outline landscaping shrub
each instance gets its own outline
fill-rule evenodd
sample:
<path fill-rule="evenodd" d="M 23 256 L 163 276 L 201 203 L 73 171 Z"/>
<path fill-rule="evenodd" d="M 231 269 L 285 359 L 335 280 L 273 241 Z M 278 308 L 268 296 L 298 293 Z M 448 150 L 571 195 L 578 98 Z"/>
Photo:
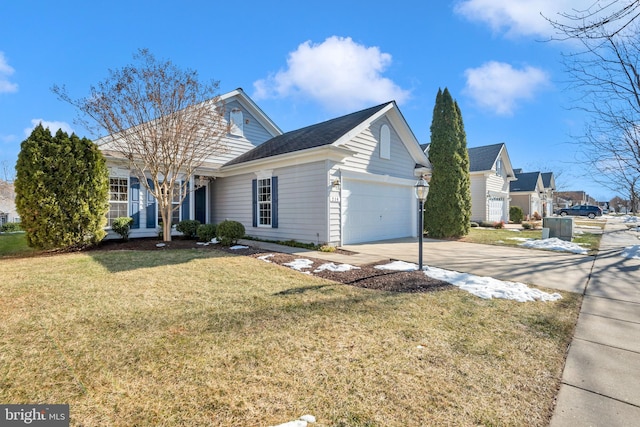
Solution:
<path fill-rule="evenodd" d="M 538 221 L 542 219 L 541 215 L 537 212 L 537 211 L 533 213 L 533 218 Z"/>
<path fill-rule="evenodd" d="M 523 229 L 527 230 L 534 229 L 534 224 L 527 222 L 523 222 L 522 225 Z"/>
<path fill-rule="evenodd" d="M 518 224 L 522 223 L 522 222 L 524 218 L 524 214 L 522 208 L 518 206 L 511 206 L 509 212 L 509 219 L 514 223 Z"/>
<path fill-rule="evenodd" d="M 226 246 L 229 246 L 237 243 L 237 240 L 245 236 L 245 228 L 240 222 L 235 221 L 226 220 L 217 225 L 217 235 L 220 239 L 221 243 Z"/>
<path fill-rule="evenodd" d="M 331 253 L 336 251 L 336 248 L 333 246 L 326 244 L 321 246 L 320 245 L 319 250 L 322 252 L 329 252 Z"/>
<path fill-rule="evenodd" d="M 176 226 L 176 231 L 183 233 L 184 236 L 189 239 L 196 239 L 198 227 L 202 224 L 197 220 L 184 220 L 179 222 Z"/>
<path fill-rule="evenodd" d="M 493 224 L 493 228 L 498 229 L 503 229 L 505 225 L 504 221 L 498 221 Z"/>
<path fill-rule="evenodd" d="M 21 223 L 11 222 L 7 222 L 0 227 L 0 231 L 3 232 L 14 232 L 21 231 L 20 224 Z"/>
<path fill-rule="evenodd" d="M 128 240 L 130 231 L 130 227 L 134 219 L 130 217 L 119 217 L 114 219 L 112 225 L 112 230 L 121 236 L 124 241 Z"/>
<path fill-rule="evenodd" d="M 209 242 L 216 237 L 216 230 L 217 228 L 215 224 L 202 224 L 197 227 L 196 233 L 199 240 Z"/>

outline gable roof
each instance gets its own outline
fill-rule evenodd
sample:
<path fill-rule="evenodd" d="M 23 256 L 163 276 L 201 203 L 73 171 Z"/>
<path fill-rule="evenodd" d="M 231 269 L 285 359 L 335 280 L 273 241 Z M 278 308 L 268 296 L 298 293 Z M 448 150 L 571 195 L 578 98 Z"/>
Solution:
<path fill-rule="evenodd" d="M 469 148 L 468 151 L 470 164 L 469 168 L 470 172 L 486 171 L 491 170 L 501 152 L 506 144 L 502 143 L 498 143 L 498 144 Z"/>
<path fill-rule="evenodd" d="M 228 166 L 279 155 L 332 144 L 338 140 L 350 131 L 377 113 L 391 103 L 386 103 L 343 116 L 297 130 L 292 131 L 276 136 L 253 149 L 226 163 L 224 166 Z"/>
<path fill-rule="evenodd" d="M 541 173 L 543 184 L 546 189 L 550 189 L 555 190 L 555 180 L 553 176 L 553 172 L 543 172 L 545 173 Z"/>
<path fill-rule="evenodd" d="M 510 182 L 510 192 L 532 192 L 537 191 L 537 185 L 540 178 L 540 172 L 528 172 L 524 173 L 516 173 L 517 180 Z"/>

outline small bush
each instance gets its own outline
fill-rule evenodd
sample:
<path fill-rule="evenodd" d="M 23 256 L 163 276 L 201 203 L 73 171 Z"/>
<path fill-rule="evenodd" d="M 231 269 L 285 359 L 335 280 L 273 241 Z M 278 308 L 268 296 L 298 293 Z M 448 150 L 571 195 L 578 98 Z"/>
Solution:
<path fill-rule="evenodd" d="M 503 229 L 505 225 L 504 221 L 498 221 L 493 224 L 493 228 L 498 229 Z"/>
<path fill-rule="evenodd" d="M 119 217 L 114 219 L 111 227 L 113 231 L 120 235 L 123 240 L 128 240 L 130 231 L 130 228 L 134 218 L 128 217 Z"/>
<path fill-rule="evenodd" d="M 537 211 L 533 213 L 533 218 L 538 221 L 542 219 L 541 215 L 537 212 Z"/>
<path fill-rule="evenodd" d="M 197 220 L 184 220 L 179 222 L 176 226 L 176 230 L 182 233 L 188 239 L 196 239 L 198 227 L 202 224 Z"/>
<path fill-rule="evenodd" d="M 14 232 L 21 231 L 20 223 L 14 222 L 7 222 L 0 227 L 0 231 L 3 232 Z"/>
<path fill-rule="evenodd" d="M 337 249 L 333 246 L 326 244 L 319 247 L 319 251 L 324 252 L 335 252 L 336 250 Z"/>
<path fill-rule="evenodd" d="M 202 241 L 209 242 L 216 237 L 216 228 L 217 228 L 215 224 L 202 224 L 197 227 L 196 232 L 198 239 Z"/>
<path fill-rule="evenodd" d="M 524 214 L 522 208 L 518 206 L 511 206 L 509 212 L 509 219 L 514 223 L 518 224 L 522 223 L 522 222 L 524 218 Z"/>
<path fill-rule="evenodd" d="M 240 222 L 235 221 L 226 220 L 217 225 L 217 235 L 224 246 L 228 246 L 236 244 L 238 239 L 244 237 L 245 233 L 245 228 Z"/>
<path fill-rule="evenodd" d="M 522 225 L 523 229 L 528 230 L 533 229 L 535 228 L 534 224 L 533 224 L 529 222 L 523 222 Z"/>

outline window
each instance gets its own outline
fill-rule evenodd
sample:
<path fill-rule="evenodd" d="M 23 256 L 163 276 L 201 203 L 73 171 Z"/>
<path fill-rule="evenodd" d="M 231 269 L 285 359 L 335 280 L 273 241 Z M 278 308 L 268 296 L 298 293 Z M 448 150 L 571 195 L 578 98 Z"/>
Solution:
<path fill-rule="evenodd" d="M 243 136 L 243 114 L 241 110 L 237 108 L 233 108 L 230 113 L 230 131 L 229 131 L 231 135 L 239 136 Z"/>
<path fill-rule="evenodd" d="M 119 217 L 129 217 L 128 208 L 128 178 L 109 178 L 109 210 L 107 215 L 108 225 L 110 227 L 115 219 Z"/>
<path fill-rule="evenodd" d="M 496 175 L 501 176 L 503 176 L 503 164 L 502 159 L 498 159 L 496 162 Z"/>
<path fill-rule="evenodd" d="M 266 179 L 259 179 L 257 182 L 258 204 L 258 226 L 271 226 L 272 222 L 272 204 L 271 177 Z"/>
<path fill-rule="evenodd" d="M 383 124 L 380 129 L 380 158 L 385 159 L 390 159 L 390 131 L 389 127 L 385 124 Z"/>
<path fill-rule="evenodd" d="M 258 174 L 258 178 L 252 181 L 253 217 L 253 227 L 265 227 L 278 228 L 278 176 L 268 176 L 271 174 Z"/>

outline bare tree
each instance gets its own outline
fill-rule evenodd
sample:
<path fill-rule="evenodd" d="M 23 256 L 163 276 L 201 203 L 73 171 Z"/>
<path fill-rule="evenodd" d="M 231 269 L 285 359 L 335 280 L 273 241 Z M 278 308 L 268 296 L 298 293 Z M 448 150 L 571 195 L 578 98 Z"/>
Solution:
<path fill-rule="evenodd" d="M 558 32 L 556 39 L 578 41 L 578 51 L 564 55 L 564 62 L 569 75 L 570 86 L 581 95 L 574 101 L 574 107 L 586 111 L 588 118 L 584 133 L 575 139 L 579 146 L 578 157 L 592 172 L 592 178 L 597 182 L 615 191 L 635 193 L 640 173 L 640 30 L 636 19 L 640 16 L 640 1 L 611 0 L 607 2 L 594 2 L 590 8 L 560 14 L 560 21 L 548 20 Z"/>
<path fill-rule="evenodd" d="M 98 141 L 102 150 L 115 152 L 128 161 L 130 168 L 142 184 L 157 201 L 163 224 L 163 237 L 165 241 L 171 240 L 172 212 L 177 209 L 190 190 L 188 183 L 196 170 L 212 157 L 226 150 L 221 138 L 226 134 L 224 115 L 217 92 L 218 82 L 200 83 L 196 71 L 180 69 L 169 61 L 158 61 L 147 49 L 141 49 L 133 56 L 137 63 L 117 70 L 109 70 L 109 77 L 96 86 L 92 86 L 90 97 L 73 99 L 68 95 L 65 87 L 54 86 L 52 90 L 63 100 L 75 106 L 81 114 L 78 121 L 88 129 L 106 132 L 106 136 Z"/>
<path fill-rule="evenodd" d="M 5 160 L 4 160 L 0 162 L 0 179 L 1 179 L 7 182 L 13 182 L 15 178 L 15 167 L 9 164 L 9 162 Z"/>

